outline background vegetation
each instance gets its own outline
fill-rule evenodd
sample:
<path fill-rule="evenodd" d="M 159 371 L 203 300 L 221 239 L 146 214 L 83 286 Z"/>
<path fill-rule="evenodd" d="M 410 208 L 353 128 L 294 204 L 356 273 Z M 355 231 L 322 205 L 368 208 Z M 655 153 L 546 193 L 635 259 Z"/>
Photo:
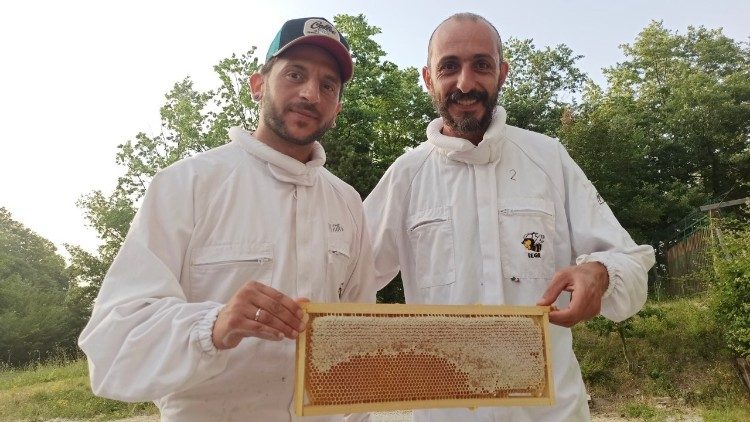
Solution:
<path fill-rule="evenodd" d="M 664 250 L 681 231 L 680 222 L 694 215 L 697 205 L 750 196 L 750 48 L 746 42 L 729 39 L 718 29 L 690 27 L 683 33 L 664 28 L 661 22 L 651 22 L 623 51 L 627 59 L 606 69 L 606 86 L 598 86 L 577 68 L 578 56 L 566 45 L 538 48 L 531 40 L 507 39 L 506 54 L 512 70 L 500 100 L 509 112 L 509 123 L 560 138 L 636 241 L 654 245 L 659 257 L 650 281 L 668 279 L 663 260 Z M 52 244 L 16 222 L 4 208 L 0 208 L 0 329 L 0 411 L 18 417 L 36 414 L 44 407 L 30 404 L 27 411 L 19 403 L 82 401 L 87 403 L 78 416 L 149 411 L 83 396 L 86 389 L 84 364 L 38 366 L 56 356 L 69 363 L 77 353 L 75 339 L 87 320 L 104 274 L 124 239 L 139 202 L 154 174 L 177 160 L 225 143 L 229 126 L 255 127 L 258 107 L 251 101 L 245 80 L 260 65 L 254 49 L 226 58 L 214 67 L 219 83 L 213 90 L 197 91 L 189 77 L 176 83 L 161 108 L 162 130 L 155 134 L 139 133 L 119 146 L 114 160 L 125 169 L 112 193 L 94 191 L 79 200 L 89 223 L 98 232 L 103 244 L 94 254 L 73 245 L 65 245 L 72 258 L 67 265 Z M 577 347 L 585 377 L 595 394 L 612 395 L 622 388 L 681 399 L 688 404 L 715 408 L 740 400 L 739 388 L 723 358 L 750 355 L 750 230 L 740 211 L 739 218 L 725 226 L 722 246 L 714 254 L 714 267 L 706 276 L 711 290 L 697 299 L 654 304 L 633 319 L 617 325 L 600 319 L 576 329 Z M 339 15 L 334 20 L 351 44 L 358 71 L 344 92 L 344 107 L 335 129 L 326 134 L 327 167 L 357 189 L 364 198 L 397 155 L 423 141 L 425 125 L 436 116 L 428 96 L 420 86 L 418 69 L 402 68 L 384 59 L 385 53 L 373 38 L 381 30 L 368 24 L 364 16 Z M 381 302 L 404 301 L 398 278 L 377 295 Z M 40 384 L 64 381 L 66 397 L 34 390 Z M 634 412 L 650 410 L 636 406 Z M 33 368 L 22 373 L 15 368 Z"/>

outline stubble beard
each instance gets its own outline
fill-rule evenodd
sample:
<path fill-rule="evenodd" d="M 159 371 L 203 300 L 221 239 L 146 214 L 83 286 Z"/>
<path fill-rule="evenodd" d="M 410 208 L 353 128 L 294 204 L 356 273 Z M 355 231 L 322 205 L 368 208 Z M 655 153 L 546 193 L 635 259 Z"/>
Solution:
<path fill-rule="evenodd" d="M 463 94 L 460 90 L 455 90 L 447 95 L 443 99 L 439 99 L 436 95 L 431 95 L 433 106 L 443 119 L 445 125 L 461 136 L 469 137 L 478 134 L 483 134 L 491 124 L 492 116 L 497 105 L 500 90 L 498 88 L 491 97 L 486 91 L 473 90 Z M 480 120 L 471 113 L 466 113 L 456 118 L 450 114 L 449 108 L 451 104 L 455 104 L 462 99 L 477 99 L 482 105 L 484 109 L 484 113 Z"/>
<path fill-rule="evenodd" d="M 283 119 L 283 113 L 278 111 L 274 106 L 271 96 L 265 95 L 262 101 L 263 122 L 281 139 L 287 142 L 300 146 L 304 146 L 320 140 L 323 136 L 333 125 L 334 119 L 324 123 L 319 128 L 310 134 L 302 138 L 292 136 L 289 132 L 287 125 Z M 307 106 L 303 103 L 298 103 L 288 106 L 287 110 L 297 107 L 310 110 L 311 106 Z"/>

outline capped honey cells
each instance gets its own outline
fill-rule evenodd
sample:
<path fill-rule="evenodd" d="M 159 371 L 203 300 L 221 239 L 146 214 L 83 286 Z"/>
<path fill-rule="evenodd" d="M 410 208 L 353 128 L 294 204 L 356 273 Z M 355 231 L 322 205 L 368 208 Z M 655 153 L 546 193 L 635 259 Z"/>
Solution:
<path fill-rule="evenodd" d="M 305 304 L 308 317 L 307 328 L 298 342 L 298 383 L 297 414 L 316 414 L 458 406 L 552 404 L 551 372 L 548 349 L 546 307 L 337 304 Z"/>

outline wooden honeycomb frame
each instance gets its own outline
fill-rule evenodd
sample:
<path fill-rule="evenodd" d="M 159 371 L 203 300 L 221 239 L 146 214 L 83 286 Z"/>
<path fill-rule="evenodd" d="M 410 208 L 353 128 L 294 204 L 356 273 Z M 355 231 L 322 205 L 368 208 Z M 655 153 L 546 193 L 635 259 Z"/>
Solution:
<path fill-rule="evenodd" d="M 338 304 L 306 303 L 301 305 L 308 316 L 307 329 L 297 338 L 294 411 L 301 416 L 431 408 L 458 407 L 552 405 L 554 401 L 548 315 L 551 308 L 543 306 L 495 306 L 370 304 Z M 415 338 L 431 339 L 435 330 L 445 331 L 448 336 L 460 333 L 461 341 L 451 346 L 455 357 L 457 344 L 469 344 L 458 355 L 465 357 L 470 353 L 469 365 L 436 355 L 443 345 L 431 341 L 415 348 Z M 468 381 L 463 367 L 475 365 L 473 375 L 490 374 L 496 384 L 511 385 L 514 381 L 503 378 L 527 374 L 534 387 L 485 388 Z M 498 347 L 481 349 L 488 338 L 472 331 L 499 330 L 504 346 L 527 344 L 519 362 L 510 363 L 507 355 L 497 351 Z M 336 333 L 342 330 L 343 344 L 326 343 L 325 332 Z M 387 327 L 387 340 L 366 327 L 358 329 L 361 324 L 372 327 L 373 323 Z M 431 334 L 420 333 L 407 326 L 407 331 L 399 329 L 400 324 L 432 329 Z M 334 360 L 341 350 L 355 350 L 346 360 Z M 495 361 L 479 363 L 475 362 L 477 355 L 482 361 L 496 355 Z M 362 344 L 375 344 L 362 354 Z M 380 365 L 382 370 L 374 371 L 367 366 Z M 435 387 L 452 382 L 459 386 Z M 331 395 L 342 396 L 346 399 L 330 399 Z M 450 337 L 446 337 L 446 348 L 451 344 Z M 422 387 L 439 391 L 420 391 Z M 488 377 L 482 376 L 479 382 L 485 382 Z M 514 329 L 519 324 L 524 332 Z"/>

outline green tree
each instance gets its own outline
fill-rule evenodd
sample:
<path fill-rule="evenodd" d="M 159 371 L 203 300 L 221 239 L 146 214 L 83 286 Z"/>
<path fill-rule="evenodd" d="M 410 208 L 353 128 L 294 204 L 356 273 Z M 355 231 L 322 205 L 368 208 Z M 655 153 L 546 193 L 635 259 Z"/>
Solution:
<path fill-rule="evenodd" d="M 71 352 L 76 348 L 75 340 L 78 333 L 72 325 L 70 313 L 65 303 L 65 298 L 68 282 L 64 259 L 56 253 L 56 248 L 50 241 L 39 236 L 12 218 L 11 214 L 4 208 L 0 207 L 0 328 L 0 360 L 12 365 L 18 365 L 39 359 L 44 359 L 61 350 Z"/>
<path fill-rule="evenodd" d="M 65 260 L 56 253 L 56 248 L 52 242 L 39 236 L 13 219 L 9 211 L 3 207 L 0 207 L 0 280 L 7 279 L 12 276 L 16 276 L 35 287 L 45 289 L 49 288 L 60 290 L 67 288 L 68 280 L 65 270 Z"/>
<path fill-rule="evenodd" d="M 399 69 L 397 65 L 384 59 L 385 53 L 372 38 L 381 32 L 380 28 L 368 25 L 364 16 L 337 15 L 334 19 L 336 26 L 347 38 L 351 46 L 355 67 L 354 75 L 344 93 L 342 111 L 339 116 L 337 127 L 326 134 L 323 142 L 328 156 L 326 165 L 329 169 L 358 190 L 363 198 L 367 196 L 390 164 L 408 148 L 418 145 L 425 137 L 425 127 L 435 114 L 429 98 L 419 85 L 419 72 L 414 68 Z"/>
<path fill-rule="evenodd" d="M 558 131 L 561 125 L 561 118 L 565 111 L 576 107 L 576 96 L 581 90 L 586 80 L 586 75 L 576 67 L 576 63 L 582 56 L 573 54 L 572 50 L 566 45 L 559 45 L 553 48 L 536 49 L 531 39 L 520 40 L 510 37 L 504 45 L 504 59 L 509 62 L 509 72 L 500 102 L 506 108 L 508 115 L 507 120 L 508 124 L 553 136 L 558 136 Z"/>
<path fill-rule="evenodd" d="M 747 44 L 729 39 L 719 30 L 689 27 L 685 35 L 665 29 L 661 22 L 652 22 L 638 36 L 633 44 L 622 46 L 627 60 L 605 70 L 609 88 L 603 89 L 591 84 L 586 88 L 582 107 L 565 116 L 561 136 L 574 157 L 599 189 L 625 227 L 640 241 L 646 241 L 660 247 L 678 233 L 675 224 L 700 205 L 727 197 L 742 197 L 750 193 L 750 52 Z"/>

